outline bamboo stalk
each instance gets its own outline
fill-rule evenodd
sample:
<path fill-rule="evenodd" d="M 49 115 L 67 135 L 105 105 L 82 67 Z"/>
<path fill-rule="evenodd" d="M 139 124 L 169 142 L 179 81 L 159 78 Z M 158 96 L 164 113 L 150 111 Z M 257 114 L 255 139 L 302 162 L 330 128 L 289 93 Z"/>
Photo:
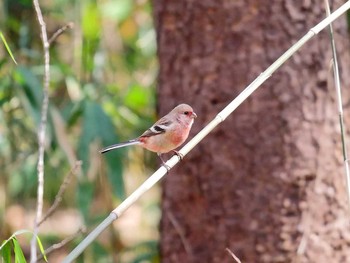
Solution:
<path fill-rule="evenodd" d="M 178 152 L 184 156 L 188 153 L 218 125 L 222 122 L 243 102 L 267 79 L 286 61 L 309 40 L 316 35 L 327 26 L 350 8 L 350 1 L 348 1 L 314 27 L 310 29 L 308 33 L 304 36 L 262 73 L 228 105 L 206 126 Z M 110 215 L 87 236 L 63 261 L 63 263 L 67 263 L 71 262 L 78 257 L 91 242 L 105 229 L 115 220 L 119 217 L 149 189 L 167 174 L 168 170 L 163 166 L 162 166 L 152 175 L 137 189 L 116 208 L 112 211 Z M 175 155 L 167 161 L 166 164 L 170 169 L 176 165 L 180 160 L 179 156 Z"/>

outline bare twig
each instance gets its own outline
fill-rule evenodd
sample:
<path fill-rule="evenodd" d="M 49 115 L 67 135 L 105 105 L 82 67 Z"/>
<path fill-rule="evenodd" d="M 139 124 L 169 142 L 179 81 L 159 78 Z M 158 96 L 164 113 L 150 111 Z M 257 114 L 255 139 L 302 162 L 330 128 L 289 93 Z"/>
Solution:
<path fill-rule="evenodd" d="M 37 252 L 37 248 L 36 237 L 38 233 L 38 229 L 39 227 L 38 223 L 42 216 L 43 203 L 44 183 L 44 157 L 45 145 L 46 129 L 49 99 L 50 68 L 49 64 L 50 62 L 49 48 L 49 44 L 47 34 L 46 27 L 40 7 L 38 0 L 33 0 L 34 7 L 41 30 L 41 36 L 44 54 L 44 74 L 43 97 L 41 113 L 41 116 L 38 133 L 38 161 L 37 165 L 38 179 L 37 198 L 37 202 L 36 215 L 34 225 L 34 233 L 33 237 L 31 241 L 31 262 L 36 262 Z"/>
<path fill-rule="evenodd" d="M 60 188 L 55 198 L 54 202 L 47 212 L 38 223 L 38 227 L 39 226 L 48 218 L 53 214 L 61 202 L 62 201 L 62 197 L 67 187 L 71 180 L 72 175 L 75 175 L 80 168 L 82 164 L 82 161 L 76 161 L 76 163 L 75 165 L 69 172 L 66 176 L 60 187 Z"/>
<path fill-rule="evenodd" d="M 240 259 L 228 248 L 226 248 L 226 250 L 233 258 L 236 262 L 241 263 Z"/>
<path fill-rule="evenodd" d="M 48 40 L 46 25 L 44 20 L 38 0 L 33 0 L 33 4 L 40 27 L 41 31 L 41 36 L 44 54 L 44 78 L 43 93 L 43 97 L 40 122 L 38 132 L 38 159 L 37 168 L 38 176 L 37 199 L 36 215 L 35 219 L 33 233 L 34 233 L 33 237 L 31 241 L 31 262 L 36 262 L 37 254 L 37 248 L 36 237 L 38 233 L 38 229 L 43 220 L 41 219 L 42 215 L 43 205 L 44 183 L 44 157 L 45 147 L 46 129 L 49 101 L 50 68 L 50 59 L 49 48 L 51 43 L 61 34 L 67 29 L 72 27 L 74 25 L 70 23 L 60 29 Z"/>
<path fill-rule="evenodd" d="M 68 29 L 70 29 L 74 27 L 74 23 L 72 22 L 70 22 L 68 23 L 57 30 L 51 37 L 48 41 L 49 45 L 51 45 L 62 33 Z"/>
<path fill-rule="evenodd" d="M 299 243 L 297 250 L 297 255 L 299 256 L 304 254 L 305 253 L 308 242 L 308 240 L 306 239 L 308 239 L 305 233 L 303 233 L 303 235 Z"/>
<path fill-rule="evenodd" d="M 168 211 L 167 214 L 168 217 L 170 221 L 174 227 L 179 236 L 184 247 L 188 255 L 193 256 L 192 249 L 190 245 L 187 240 L 186 240 L 184 231 L 182 227 L 181 227 L 179 223 L 171 212 L 172 211 Z"/>
<path fill-rule="evenodd" d="M 86 232 L 86 228 L 85 226 L 81 226 L 76 233 L 75 233 L 59 242 L 59 243 L 54 244 L 48 248 L 46 249 L 44 254 L 47 256 L 56 250 L 57 250 L 63 247 L 70 242 L 80 235 L 85 233 Z M 43 259 L 43 255 L 41 253 L 38 257 L 37 262 L 38 262 Z"/>
<path fill-rule="evenodd" d="M 350 172 L 349 163 L 346 145 L 346 135 L 343 110 L 342 101 L 341 87 L 339 73 L 339 72 L 336 49 L 333 30 L 332 24 L 329 24 L 329 32 L 332 51 L 333 61 L 333 72 L 335 84 L 337 99 L 338 109 L 339 121 L 341 133 L 341 137 L 343 156 L 345 172 L 347 187 L 348 202 L 350 206 Z M 325 0 L 326 13 L 328 17 L 331 13 L 330 9 L 328 0 Z"/>

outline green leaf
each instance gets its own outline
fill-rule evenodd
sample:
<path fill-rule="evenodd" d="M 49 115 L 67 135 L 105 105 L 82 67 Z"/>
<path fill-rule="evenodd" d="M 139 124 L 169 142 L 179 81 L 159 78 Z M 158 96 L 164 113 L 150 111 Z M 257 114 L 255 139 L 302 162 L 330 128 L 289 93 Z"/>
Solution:
<path fill-rule="evenodd" d="M 82 213 L 84 217 L 84 218 L 88 218 L 89 212 L 89 211 L 93 197 L 94 191 L 94 184 L 86 180 L 85 180 L 81 182 L 80 182 L 78 187 L 77 198 L 79 208 Z"/>
<path fill-rule="evenodd" d="M 116 196 L 120 199 L 124 199 L 125 197 L 124 181 L 122 175 L 122 173 L 121 152 L 115 151 L 111 152 L 109 152 L 108 155 L 106 154 L 108 178 L 112 186 L 113 191 Z M 108 143 L 104 145 L 109 145 L 113 143 Z"/>
<path fill-rule="evenodd" d="M 42 87 L 41 83 L 38 79 L 29 68 L 19 66 L 15 72 L 14 77 L 16 81 L 20 88 L 16 90 L 21 101 L 26 111 L 31 115 L 33 120 L 38 124 L 40 122 L 40 118 L 41 104 L 43 96 L 42 91 Z"/>
<path fill-rule="evenodd" d="M 0 246 L 0 250 L 2 250 L 2 249 L 6 244 L 10 242 L 12 238 L 13 238 L 17 235 L 19 235 L 25 233 L 32 233 L 31 231 L 23 229 L 24 230 L 19 230 L 12 234 L 8 239 L 3 241 L 2 245 Z"/>
<path fill-rule="evenodd" d="M 99 140 L 102 144 L 104 146 L 110 145 L 116 143 L 118 140 L 116 133 L 114 132 L 115 128 L 109 116 L 104 111 L 99 104 L 89 101 L 85 102 L 83 117 L 83 131 L 80 137 L 79 148 L 79 157 L 83 162 L 83 171 L 86 173 L 89 167 L 89 147 L 94 140 Z M 107 170 L 108 178 L 112 186 L 114 192 L 117 197 L 121 199 L 125 198 L 124 182 L 122 176 L 122 151 L 113 151 L 105 155 L 107 162 Z"/>
<path fill-rule="evenodd" d="M 3 241 L 7 243 L 5 244 L 4 245 L 0 250 L 1 252 L 1 256 L 3 260 L 2 262 L 9 263 L 11 263 L 11 243 L 9 242 Z"/>
<path fill-rule="evenodd" d="M 96 3 L 89 3 L 84 6 L 84 8 L 82 18 L 82 24 L 83 34 L 85 38 L 90 39 L 95 39 L 99 38 L 100 33 L 101 29 L 101 20 L 99 10 Z"/>
<path fill-rule="evenodd" d="M 14 237 L 12 240 L 14 245 L 15 261 L 17 263 L 26 263 L 26 259 L 25 258 L 22 250 L 16 238 Z"/>
<path fill-rule="evenodd" d="M 111 19 L 113 19 L 120 22 L 127 18 L 130 14 L 132 10 L 133 6 L 133 1 L 127 0 L 114 0 L 112 1 L 108 1 L 103 4 L 101 9 L 103 14 L 107 17 Z"/>
<path fill-rule="evenodd" d="M 158 242 L 157 244 L 157 242 L 153 240 L 149 240 L 149 241 L 142 242 L 126 250 L 127 251 L 132 252 L 135 256 L 136 257 L 132 260 L 129 261 L 133 263 L 152 262 L 159 262 Z"/>
<path fill-rule="evenodd" d="M 150 99 L 150 91 L 146 88 L 136 84 L 136 85 L 131 86 L 128 91 L 128 94 L 125 96 L 124 101 L 125 105 L 135 110 L 141 111 L 140 110 L 145 108 L 149 103 Z"/>
<path fill-rule="evenodd" d="M 39 236 L 36 236 L 37 241 L 41 254 L 42 254 L 45 261 L 48 262 L 47 259 L 45 252 L 45 251 L 42 244 L 40 239 Z"/>
<path fill-rule="evenodd" d="M 36 108 L 40 108 L 41 106 L 43 96 L 42 91 L 43 87 L 41 82 L 38 78 L 32 71 L 31 69 L 25 67 L 19 66 L 15 72 L 15 78 L 18 84 L 20 84 L 23 88 L 32 106 Z"/>
<path fill-rule="evenodd" d="M 11 242 L 10 242 L 11 240 L 14 246 L 15 258 L 15 262 L 26 262 L 26 261 L 21 248 L 16 238 L 16 236 L 23 234 L 29 234 L 27 233 L 34 235 L 32 231 L 24 229 L 17 231 L 11 235 L 8 239 L 4 241 L 0 247 L 1 254 L 3 258 L 7 257 L 11 257 L 11 250 L 8 252 L 7 249 L 11 249 Z M 37 235 L 36 237 L 37 241 L 40 251 L 42 254 L 46 262 L 47 262 L 47 260 L 45 252 L 42 244 L 40 239 Z M 4 259 L 6 263 L 12 261 L 6 261 L 8 260 Z M 7 253 L 10 253 L 9 256 Z"/>
<path fill-rule="evenodd" d="M 40 121 L 41 109 L 41 105 L 43 96 L 42 89 L 42 85 L 38 78 L 30 69 L 25 67 L 19 66 L 14 73 L 14 78 L 16 82 L 16 93 L 20 100 L 26 112 L 31 116 L 34 121 L 37 126 Z"/>
<path fill-rule="evenodd" d="M 91 259 L 95 262 L 111 262 L 111 255 L 110 251 L 107 250 L 106 247 L 102 246 L 99 242 L 94 242 L 92 243 L 93 255 L 93 259 Z"/>
<path fill-rule="evenodd" d="M 63 115 L 64 116 L 67 123 L 67 126 L 70 127 L 74 125 L 79 119 L 82 116 L 84 104 L 83 101 L 79 101 L 79 102 L 72 104 L 68 104 L 68 106 L 62 111 Z"/>
<path fill-rule="evenodd" d="M 16 65 L 17 65 L 17 63 L 11 50 L 2 32 L 0 30 L 0 37 L 5 46 L 6 49 L 9 54 Z"/>

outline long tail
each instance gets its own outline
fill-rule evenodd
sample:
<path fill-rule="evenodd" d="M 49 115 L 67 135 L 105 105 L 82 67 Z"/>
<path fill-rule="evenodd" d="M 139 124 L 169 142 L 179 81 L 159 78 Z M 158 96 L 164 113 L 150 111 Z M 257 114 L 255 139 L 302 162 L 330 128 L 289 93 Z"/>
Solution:
<path fill-rule="evenodd" d="M 135 139 L 133 140 L 132 140 L 125 142 L 117 144 L 112 145 L 104 148 L 101 150 L 100 151 L 101 154 L 111 151 L 115 149 L 116 149 L 132 145 L 140 144 L 140 141 L 139 141 Z"/>

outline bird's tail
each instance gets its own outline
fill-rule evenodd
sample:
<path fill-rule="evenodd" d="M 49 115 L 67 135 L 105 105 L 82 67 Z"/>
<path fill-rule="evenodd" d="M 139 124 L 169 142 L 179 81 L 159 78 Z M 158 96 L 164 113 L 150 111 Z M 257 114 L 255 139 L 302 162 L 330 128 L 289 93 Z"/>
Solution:
<path fill-rule="evenodd" d="M 117 144 L 111 145 L 102 149 L 103 150 L 100 150 L 101 155 L 102 154 L 113 150 L 116 149 L 132 145 L 140 144 L 140 141 L 139 141 L 135 139 L 136 140 L 132 140 L 125 142 Z"/>

